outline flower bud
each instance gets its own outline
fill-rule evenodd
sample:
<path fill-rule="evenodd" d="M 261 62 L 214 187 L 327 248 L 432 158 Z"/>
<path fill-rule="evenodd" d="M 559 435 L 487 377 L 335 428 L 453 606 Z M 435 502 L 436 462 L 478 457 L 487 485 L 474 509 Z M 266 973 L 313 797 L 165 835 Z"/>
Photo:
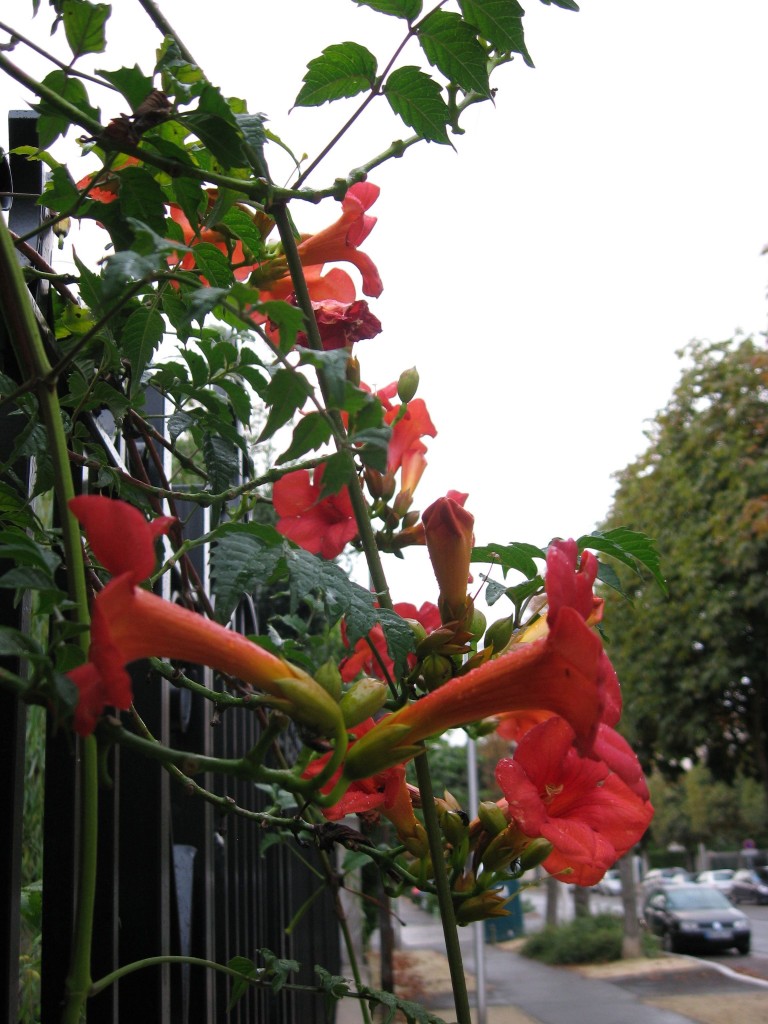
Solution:
<path fill-rule="evenodd" d="M 434 690 L 446 683 L 453 675 L 453 664 L 450 659 L 440 654 L 431 653 L 425 657 L 420 666 L 420 674 L 423 679 L 424 687 L 429 691 Z"/>
<path fill-rule="evenodd" d="M 334 700 L 338 701 L 341 697 L 342 693 L 342 678 L 338 667 L 335 661 L 329 659 L 316 670 L 314 677 L 316 680 Z"/>
<path fill-rule="evenodd" d="M 486 617 L 481 610 L 474 608 L 471 620 L 466 627 L 472 638 L 480 640 L 486 630 Z"/>
<path fill-rule="evenodd" d="M 484 829 L 489 833 L 494 836 L 506 829 L 508 824 L 506 817 L 500 807 L 494 801 L 484 801 L 479 804 L 478 811 L 478 817 Z"/>
<path fill-rule="evenodd" d="M 404 517 L 401 525 L 403 530 L 413 528 L 419 522 L 419 515 L 418 511 L 409 511 Z"/>
<path fill-rule="evenodd" d="M 463 925 L 493 917 L 503 917 L 509 915 L 506 906 L 508 899 L 495 891 L 487 891 L 461 902 L 457 908 L 456 915 L 457 924 Z"/>
<path fill-rule="evenodd" d="M 346 376 L 347 380 L 357 387 L 359 387 L 361 378 L 359 360 L 355 357 L 351 356 L 347 362 Z"/>
<path fill-rule="evenodd" d="M 514 629 L 514 615 L 507 618 L 497 620 L 490 625 L 485 634 L 484 643 L 485 647 L 492 647 L 495 653 L 500 652 L 509 642 L 512 636 Z"/>
<path fill-rule="evenodd" d="M 522 852 L 520 856 L 520 866 L 522 871 L 529 870 L 541 864 L 552 853 L 553 847 L 552 843 L 542 837 L 540 837 L 531 841 Z"/>
<path fill-rule="evenodd" d="M 317 733 L 324 736 L 332 736 L 336 733 L 341 722 L 341 714 L 338 704 L 323 687 L 310 677 L 300 678 L 286 678 L 275 681 L 281 692 L 281 696 L 287 701 L 287 705 L 277 704 L 288 715 L 301 723 L 309 726 Z"/>
<path fill-rule="evenodd" d="M 471 552 L 474 544 L 474 517 L 453 497 L 438 498 L 422 515 L 428 551 L 439 589 L 439 607 L 443 622 L 462 621 L 467 612 L 467 590 Z"/>
<path fill-rule="evenodd" d="M 402 372 L 398 380 L 397 391 L 398 396 L 401 402 L 406 403 L 410 402 L 415 396 L 417 392 L 419 383 L 419 375 L 415 366 Z"/>
<path fill-rule="evenodd" d="M 388 695 L 388 688 L 385 683 L 372 677 L 363 677 L 352 685 L 343 695 L 338 705 L 347 728 L 351 728 L 371 717 L 384 705 Z"/>

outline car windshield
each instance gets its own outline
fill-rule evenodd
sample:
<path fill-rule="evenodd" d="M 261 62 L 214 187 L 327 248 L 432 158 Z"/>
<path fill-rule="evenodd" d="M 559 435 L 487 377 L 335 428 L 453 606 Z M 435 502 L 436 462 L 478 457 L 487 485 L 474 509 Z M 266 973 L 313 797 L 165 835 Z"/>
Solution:
<path fill-rule="evenodd" d="M 696 888 L 681 888 L 668 891 L 668 901 L 667 906 L 672 909 L 718 909 L 729 908 L 731 905 L 727 898 L 717 890 L 703 887 Z"/>

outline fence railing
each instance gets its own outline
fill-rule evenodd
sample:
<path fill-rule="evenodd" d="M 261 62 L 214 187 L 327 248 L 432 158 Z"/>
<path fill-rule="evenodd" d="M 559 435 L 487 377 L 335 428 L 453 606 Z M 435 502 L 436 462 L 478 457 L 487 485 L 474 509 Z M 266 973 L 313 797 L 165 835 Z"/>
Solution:
<path fill-rule="evenodd" d="M 93 977 L 102 977 L 126 963 L 154 956 L 185 955 L 225 964 L 234 955 L 257 959 L 261 947 L 303 965 L 292 981 L 313 984 L 313 965 L 320 959 L 331 972 L 339 970 L 339 939 L 330 890 L 312 903 L 296 930 L 285 930 L 311 895 L 308 871 L 284 844 L 269 845 L 257 823 L 226 812 L 191 794 L 159 765 L 123 748 L 114 748 L 107 765 L 111 783 L 102 790 L 95 923 Z M 325 1006 L 312 995 L 283 990 L 277 995 L 252 988 L 228 1014 L 229 982 L 223 975 L 197 966 L 168 964 L 136 971 L 107 989 L 89 1005 L 89 1024 L 133 1024 L 141 1020 L 171 1024 L 209 1024 L 220 1021 L 313 1024 L 327 1019 Z M 41 1024 L 59 1021 L 70 951 L 77 886 L 78 742 L 68 733 L 49 730 L 45 743 L 43 834 L 43 883 Z M 0 810 L 8 839 L 0 845 L 0 965 L 3 996 L 0 1019 L 18 1020 L 19 906 L 25 743 L 25 706 L 0 689 Z M 225 715 L 213 726 L 208 702 L 192 699 L 189 692 L 152 677 L 146 664 L 132 666 L 134 691 L 148 730 L 162 744 L 229 758 L 254 746 L 260 727 L 256 715 Z M 16 193 L 8 212 L 10 229 L 24 235 L 41 224 L 42 165 L 10 154 L 0 190 Z M 103 438 L 106 456 L 134 473 L 140 459 L 147 474 L 163 460 L 163 450 L 149 451 L 147 441 L 124 446 L 108 422 L 93 422 L 94 434 Z M 267 798 L 252 784 L 242 780 L 202 778 L 200 785 L 248 810 L 263 810 Z M 13 605 L 13 591 L 0 589 L 0 623 L 24 629 L 29 620 L 28 603 Z M 35 115 L 13 113 L 9 120 L 10 147 L 35 144 Z M 19 421 L 0 412 L 0 457 L 6 462 Z M 207 528 L 202 510 L 183 508 L 186 538 L 200 536 Z M 252 602 L 237 611 L 235 629 L 255 633 Z M 205 585 L 208 559 L 205 546 L 193 549 L 193 569 Z M 12 373 L 12 355 L 0 321 L 0 369 Z M 43 318 L 47 318 L 47 289 L 41 284 L 32 294 Z M 37 236 L 37 250 L 50 262 L 52 246 L 49 233 Z M 209 688 L 217 685 L 209 670 L 199 669 L 196 680 Z M 155 394 L 154 422 L 165 422 L 161 398 Z M 15 467 L 30 480 L 34 465 Z M 313 861 L 313 850 L 301 850 L 303 859 Z"/>

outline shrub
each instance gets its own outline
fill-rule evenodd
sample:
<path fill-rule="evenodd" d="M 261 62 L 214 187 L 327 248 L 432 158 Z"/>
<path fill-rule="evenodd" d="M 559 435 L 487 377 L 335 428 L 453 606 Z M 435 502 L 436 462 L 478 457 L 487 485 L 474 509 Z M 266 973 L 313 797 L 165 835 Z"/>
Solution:
<path fill-rule="evenodd" d="M 523 955 L 551 964 L 568 964 L 604 962 L 620 959 L 622 954 L 623 920 L 613 914 L 599 914 L 594 916 L 578 917 L 564 926 L 550 926 L 528 938 L 521 949 Z"/>

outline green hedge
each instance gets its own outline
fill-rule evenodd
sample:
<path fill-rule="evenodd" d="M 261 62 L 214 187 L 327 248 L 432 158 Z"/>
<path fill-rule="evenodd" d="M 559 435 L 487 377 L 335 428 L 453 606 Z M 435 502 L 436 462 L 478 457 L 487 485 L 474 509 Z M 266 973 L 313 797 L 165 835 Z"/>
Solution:
<path fill-rule="evenodd" d="M 579 917 L 562 926 L 547 927 L 529 937 L 521 948 L 522 955 L 552 964 L 600 963 L 620 959 L 622 955 L 623 919 L 612 914 L 599 914 L 594 916 Z"/>

